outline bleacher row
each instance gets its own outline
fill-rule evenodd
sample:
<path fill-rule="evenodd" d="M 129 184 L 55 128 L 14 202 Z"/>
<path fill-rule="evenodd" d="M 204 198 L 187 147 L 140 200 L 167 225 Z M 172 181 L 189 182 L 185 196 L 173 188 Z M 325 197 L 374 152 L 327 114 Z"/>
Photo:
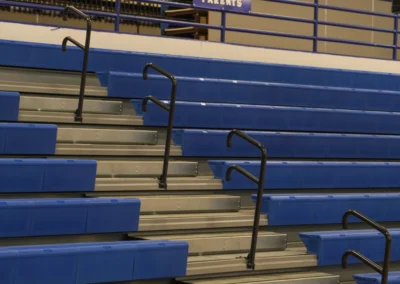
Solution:
<path fill-rule="evenodd" d="M 143 116 L 143 125 L 147 127 L 166 127 L 167 113 L 150 102 L 146 113 L 142 111 L 140 99 L 149 94 L 167 101 L 169 82 L 155 74 L 149 83 L 141 80 L 140 69 L 145 63 L 153 61 L 171 72 L 185 77 L 177 77 L 179 86 L 174 123 L 174 143 L 181 147 L 183 157 L 206 157 L 215 178 L 222 180 L 223 189 L 229 192 L 256 189 L 255 185 L 236 173 L 227 181 L 225 175 L 228 166 L 239 165 L 255 175 L 259 172 L 258 152 L 243 141 L 234 139 L 232 148 L 226 148 L 226 135 L 231 128 L 239 128 L 265 145 L 272 160 L 267 162 L 265 190 L 280 190 L 331 189 L 331 194 L 264 194 L 262 213 L 268 215 L 268 226 L 339 224 L 343 214 L 349 209 L 357 210 L 378 222 L 395 222 L 400 220 L 399 193 L 384 193 L 386 189 L 396 189 L 400 187 L 399 163 L 395 161 L 400 155 L 398 136 L 400 92 L 395 91 L 400 85 L 395 75 L 357 72 L 299 67 L 226 62 L 99 50 L 93 50 L 89 69 L 97 74 L 102 85 L 108 88 L 108 97 L 129 98 L 137 114 Z M 10 247 L 0 248 L 0 283 L 98 283 L 185 276 L 189 244 L 177 241 L 142 240 L 136 241 Z M 0 199 L 0 237 L 11 237 L 128 232 L 138 231 L 140 208 L 140 200 L 131 198 L 58 198 L 54 199 Z M 78 160 L 9 158 L 0 160 L 0 193 L 41 192 L 89 192 L 95 190 L 97 161 Z M 35 154 L 48 156 L 55 153 L 57 126 L 18 124 L 19 93 L 0 92 L 1 120 L 7 122 L 0 125 L 1 153 L 9 155 Z M 340 265 L 342 254 L 349 249 L 356 249 L 374 261 L 382 262 L 384 237 L 373 230 L 344 230 L 321 232 L 303 232 L 300 236 L 310 254 L 317 255 L 319 267 Z M 0 65 L 63 70 L 79 70 L 80 56 L 75 50 L 62 57 L 54 46 L 0 41 L 0 52 L 11 55 L 0 58 Z M 392 261 L 400 261 L 400 229 L 390 229 L 393 238 Z M 381 283 L 376 274 L 354 276 L 358 284 Z M 357 193 L 335 194 L 335 189 L 380 189 L 383 193 Z M 399 272 L 390 275 L 390 283 L 400 283 Z M 197 68 L 187 67 L 195 60 Z"/>

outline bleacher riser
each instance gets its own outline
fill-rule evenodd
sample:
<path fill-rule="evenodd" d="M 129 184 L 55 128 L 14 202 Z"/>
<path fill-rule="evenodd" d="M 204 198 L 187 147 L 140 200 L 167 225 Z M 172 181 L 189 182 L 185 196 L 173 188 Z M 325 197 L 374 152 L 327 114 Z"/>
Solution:
<path fill-rule="evenodd" d="M 255 208 L 249 198 L 256 188 L 234 173 L 229 183 L 224 177 L 228 166 L 238 164 L 258 175 L 257 152 L 237 140 L 233 140 L 233 148 L 226 150 L 226 131 L 236 127 L 257 130 L 249 133 L 266 144 L 271 158 L 267 163 L 266 193 L 347 193 L 396 192 L 400 184 L 397 173 L 398 163 L 379 160 L 398 159 L 397 113 L 390 113 L 397 110 L 397 75 L 335 70 L 200 60 L 174 57 L 93 50 L 89 69 L 92 73 L 88 77 L 83 124 L 77 125 L 74 121 L 80 73 L 26 69 L 0 68 L 0 88 L 15 92 L 10 95 L 12 107 L 2 112 L 9 115 L 7 121 L 46 123 L 57 123 L 57 134 L 52 133 L 53 153 L 42 154 L 56 159 L 96 160 L 96 169 L 89 172 L 76 168 L 67 174 L 55 168 L 46 168 L 42 175 L 48 179 L 47 170 L 65 179 L 62 185 L 52 182 L 50 187 L 41 187 L 37 179 L 37 195 L 32 193 L 35 184 L 21 183 L 20 195 L 15 195 L 11 189 L 3 189 L 6 198 L 39 197 L 71 197 L 84 199 L 141 200 L 140 222 L 136 227 L 110 228 L 118 225 L 105 210 L 99 217 L 110 222 L 108 231 L 99 225 L 100 231 L 75 231 L 64 239 L 54 231 L 37 235 L 30 233 L 20 239 L 0 239 L 5 246 L 30 244 L 96 242 L 148 239 L 156 243 L 167 239 L 183 246 L 178 251 L 180 262 L 169 271 L 158 268 L 152 273 L 148 264 L 140 278 L 184 276 L 189 283 L 200 284 L 203 277 L 211 284 L 214 277 L 256 274 L 263 274 L 262 280 L 247 278 L 231 280 L 217 279 L 217 283 L 270 283 L 329 284 L 338 283 L 338 277 L 318 272 L 308 273 L 309 268 L 329 273 L 329 268 L 315 268 L 321 260 L 313 253 L 309 254 L 300 241 L 298 232 L 341 229 L 339 224 L 319 224 L 269 223 L 269 212 L 262 212 L 255 272 L 247 271 L 245 258 L 249 250 Z M 169 191 L 160 190 L 157 178 L 161 175 L 165 136 L 166 114 L 151 102 L 147 113 L 141 111 L 141 101 L 128 101 L 150 95 L 163 99 L 170 97 L 165 81 L 152 74 L 146 83 L 135 72 L 141 72 L 142 64 L 154 59 L 163 67 L 177 75 L 179 88 L 168 181 Z M 10 51 L 10 58 L 0 58 L 0 63 L 7 65 L 77 71 L 80 67 L 80 57 L 74 48 L 62 56 L 57 48 L 34 44 L 20 44 L 0 41 L 0 51 Z M 365 273 L 368 269 L 353 266 L 349 271 L 333 273 L 344 275 L 340 281 L 352 281 L 349 272 Z M 317 159 L 364 159 L 356 162 L 313 161 Z M 166 254 L 156 266 L 170 265 L 173 257 Z M 11 170 L 4 166 L 2 183 L 12 176 Z M 112 279 L 102 275 L 104 281 L 134 280 L 114 275 Z M 33 166 L 24 172 L 27 178 L 34 178 L 35 170 Z M 188 243 L 187 272 L 182 269 L 186 267 L 184 242 Z M 400 227 L 396 220 L 390 219 L 386 226 Z M 379 94 L 387 98 L 382 104 L 374 100 Z M 132 213 L 117 213 L 127 222 Z M 263 111 L 264 120 L 253 118 L 258 111 Z M 258 95 L 249 99 L 243 89 Z M 265 91 L 277 93 L 263 100 Z M 361 224 L 350 224 L 355 229 L 367 228 Z M 22 59 L 32 54 L 36 54 L 29 62 Z M 223 96 L 227 90 L 232 95 L 225 101 Z M 199 98 L 209 88 L 208 97 Z M 170 242 L 163 242 L 158 247 L 167 247 Z M 320 92 L 325 92 L 319 100 L 315 99 Z M 25 52 L 17 59 L 16 51 Z M 301 94 L 303 101 L 293 99 Z M 253 106 L 253 104 L 271 104 L 267 106 Z M 299 271 L 295 276 L 286 272 Z M 381 91 L 383 86 L 391 91 Z M 195 62 L 199 68 L 191 68 Z M 265 80 L 279 82 L 270 84 Z M 133 272 L 127 268 L 123 273 Z M 369 163 L 364 160 L 378 160 Z M 271 277 L 264 275 L 273 272 Z"/>

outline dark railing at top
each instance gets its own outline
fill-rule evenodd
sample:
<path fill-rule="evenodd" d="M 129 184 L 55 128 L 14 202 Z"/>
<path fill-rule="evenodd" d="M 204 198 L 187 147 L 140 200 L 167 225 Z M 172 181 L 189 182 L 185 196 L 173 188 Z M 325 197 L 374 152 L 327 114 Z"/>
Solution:
<path fill-rule="evenodd" d="M 262 144 L 253 138 L 242 132 L 238 130 L 234 129 L 228 134 L 227 139 L 227 147 L 232 147 L 232 139 L 234 135 L 236 135 L 253 145 L 260 149 L 261 153 L 261 161 L 259 179 L 250 173 L 246 170 L 239 166 L 235 165 L 230 166 L 227 170 L 226 175 L 226 180 L 229 181 L 231 176 L 232 171 L 236 171 L 240 173 L 258 185 L 257 197 L 256 206 L 254 217 L 251 245 L 250 251 L 247 258 L 247 269 L 255 269 L 255 258 L 259 228 L 259 223 L 261 210 L 263 189 L 264 187 L 265 172 L 267 156 L 267 151 L 263 144 Z"/>
<path fill-rule="evenodd" d="M 85 92 L 87 72 L 88 61 L 90 45 L 91 30 L 92 26 L 90 17 L 81 11 L 72 6 L 67 6 L 64 11 L 64 21 L 66 21 L 68 17 L 68 12 L 72 12 L 86 20 L 87 24 L 85 45 L 83 45 L 71 37 L 67 37 L 63 39 L 62 46 L 62 50 L 64 53 L 67 49 L 67 43 L 68 41 L 72 43 L 84 51 L 83 65 L 82 68 L 80 88 L 79 97 L 78 107 L 75 113 L 75 121 L 82 122 L 82 115 L 84 98 Z"/>
<path fill-rule="evenodd" d="M 226 32 L 235 32 L 282 37 L 307 40 L 313 43 L 310 51 L 315 52 L 321 52 L 318 49 L 318 43 L 330 42 L 387 49 L 392 50 L 392 59 L 397 60 L 398 38 L 398 23 L 399 16 L 391 14 L 389 7 L 387 13 L 322 4 L 320 0 L 315 0 L 312 2 L 305 2 L 290 0 L 267 0 L 265 1 L 295 6 L 308 7 L 313 10 L 313 17 L 308 19 L 299 17 L 285 16 L 264 13 L 252 12 L 247 13 L 238 11 L 231 11 L 221 10 L 217 8 L 208 8 L 203 10 L 221 12 L 221 21 L 219 25 L 215 25 L 198 23 L 190 23 L 190 26 L 220 31 L 220 40 L 225 43 L 225 36 Z M 247 15 L 251 17 L 264 18 L 293 22 L 309 24 L 313 26 L 313 31 L 309 35 L 254 29 L 250 29 L 235 27 L 228 27 L 226 14 Z M 188 22 L 184 21 L 145 16 L 141 14 L 137 15 L 132 15 L 128 14 L 121 9 L 121 4 L 126 3 L 121 0 L 115 0 L 115 4 L 114 12 L 107 12 L 111 9 L 106 9 L 105 11 L 85 10 L 88 15 L 107 18 L 115 20 L 115 31 L 119 33 L 120 27 L 120 22 L 125 21 L 161 23 L 179 26 L 188 26 Z M 350 24 L 321 20 L 319 14 L 325 11 L 337 11 L 355 14 L 381 17 L 394 20 L 392 26 L 384 28 Z M 319 35 L 318 31 L 321 27 L 325 28 L 327 26 L 375 32 L 381 32 L 387 34 L 391 34 L 393 38 L 390 43 L 386 43 L 359 41 Z M 60 11 L 61 7 L 54 5 L 49 5 L 12 1 L 0 0 L 0 6 L 6 6 L 28 8 L 37 10 L 52 11 Z M 194 5 L 185 3 L 171 2 L 167 2 L 168 6 L 180 8 L 196 8 Z M 166 5 L 166 2 L 161 0 L 140 0 L 139 3 L 147 3 L 155 5 Z M 387 0 L 380 0 L 383 2 L 391 2 Z"/>
<path fill-rule="evenodd" d="M 377 272 L 382 276 L 380 284 L 387 284 L 388 280 L 388 274 L 390 262 L 390 257 L 392 241 L 392 237 L 387 229 L 381 225 L 371 220 L 365 216 L 358 212 L 354 210 L 350 210 L 345 213 L 343 217 L 342 222 L 343 229 L 348 229 L 348 219 L 350 215 L 354 216 L 365 223 L 377 230 L 383 234 L 386 240 L 385 247 L 384 262 L 382 267 L 377 264 L 360 253 L 354 250 L 349 250 L 344 253 L 342 259 L 342 268 L 346 269 L 348 266 L 348 257 L 351 255 L 355 257 L 371 268 Z"/>
<path fill-rule="evenodd" d="M 145 112 L 147 111 L 147 105 L 148 101 L 151 101 L 169 113 L 166 141 L 165 146 L 165 150 L 163 166 L 162 174 L 159 180 L 159 188 L 163 188 L 167 191 L 167 180 L 169 160 L 170 153 L 171 141 L 175 107 L 176 96 L 177 82 L 174 76 L 168 72 L 157 66 L 152 63 L 149 63 L 145 65 L 143 72 L 143 79 L 146 80 L 148 79 L 148 69 L 153 69 L 163 75 L 170 80 L 172 84 L 171 91 L 171 95 L 170 102 L 169 106 L 152 96 L 148 96 L 143 100 L 142 105 L 142 111 Z"/>

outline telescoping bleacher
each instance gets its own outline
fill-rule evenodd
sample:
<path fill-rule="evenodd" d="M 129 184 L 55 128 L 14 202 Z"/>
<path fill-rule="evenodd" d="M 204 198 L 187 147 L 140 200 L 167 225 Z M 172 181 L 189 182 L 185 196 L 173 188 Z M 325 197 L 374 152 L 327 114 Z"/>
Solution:
<path fill-rule="evenodd" d="M 380 274 L 367 274 L 372 271 L 350 255 L 348 270 L 341 269 L 342 256 L 351 249 L 379 263 L 384 261 L 385 237 L 350 215 L 350 229 L 342 230 L 342 217 L 350 209 L 388 227 L 392 238 L 390 283 L 399 283 L 399 224 L 400 174 L 398 132 L 400 85 L 397 75 L 282 65 L 263 64 L 91 49 L 85 91 L 82 122 L 76 121 L 75 112 L 78 102 L 82 63 L 82 51 L 72 47 L 64 54 L 59 45 L 0 41 L 0 78 L 0 144 L 1 158 L 0 241 L 1 283 L 80 284 L 130 282 L 152 279 L 156 283 L 262 283 L 381 283 Z M 252 241 L 256 192 L 261 163 L 259 150 L 242 138 L 247 135 L 266 147 L 267 159 L 254 267 L 248 266 L 248 255 Z M 176 103 L 171 95 L 171 80 L 150 70 L 147 80 L 143 80 L 143 67 L 151 62 L 172 74 L 176 83 Z M 163 173 L 168 122 L 173 111 L 172 138 L 166 184 L 159 183 Z M 228 148 L 227 137 L 232 129 L 241 129 L 232 138 Z"/>

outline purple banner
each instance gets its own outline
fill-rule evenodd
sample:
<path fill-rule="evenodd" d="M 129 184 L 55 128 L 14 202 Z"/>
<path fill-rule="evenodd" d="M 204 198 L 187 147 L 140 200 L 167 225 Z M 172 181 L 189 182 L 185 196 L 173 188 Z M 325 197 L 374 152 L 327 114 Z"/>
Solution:
<path fill-rule="evenodd" d="M 235 11 L 248 13 L 251 9 L 251 0 L 194 0 L 193 3 L 195 7 L 202 8 L 210 8 L 223 10 L 230 11 Z"/>

